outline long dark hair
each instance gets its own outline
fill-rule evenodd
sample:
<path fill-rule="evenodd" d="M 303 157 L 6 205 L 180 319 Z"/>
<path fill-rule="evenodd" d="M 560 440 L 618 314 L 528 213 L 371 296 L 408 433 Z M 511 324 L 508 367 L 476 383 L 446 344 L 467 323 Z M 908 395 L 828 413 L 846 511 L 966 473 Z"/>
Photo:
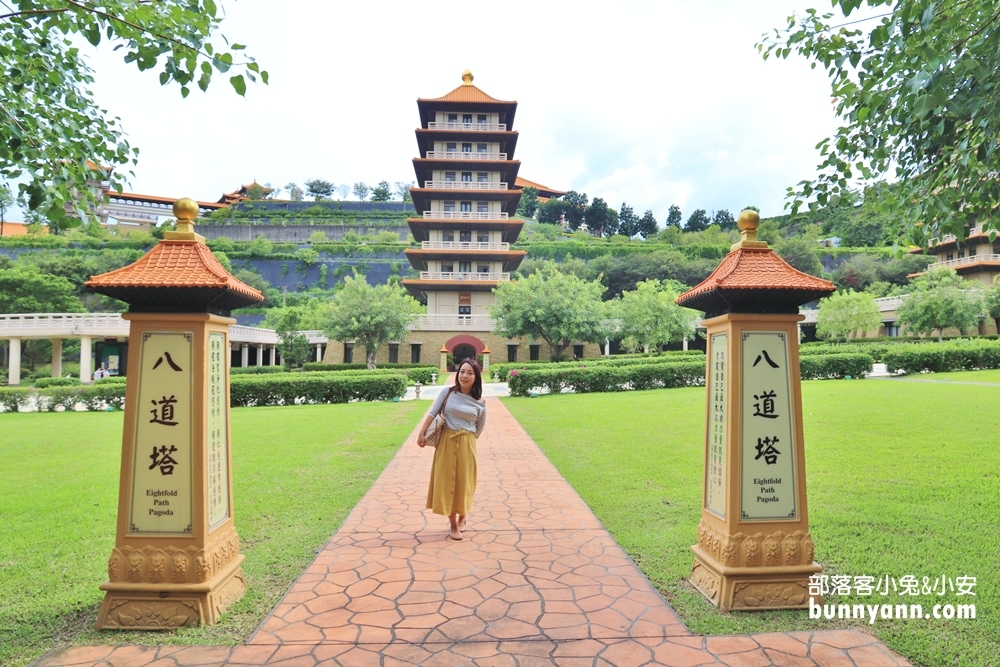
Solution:
<path fill-rule="evenodd" d="M 468 364 L 474 371 L 475 379 L 470 391 L 469 396 L 477 400 L 481 399 L 482 393 L 482 382 L 480 366 L 474 358 L 466 358 L 459 363 L 456 368 L 455 384 L 453 389 L 461 393 L 461 388 L 458 377 L 463 365 Z"/>

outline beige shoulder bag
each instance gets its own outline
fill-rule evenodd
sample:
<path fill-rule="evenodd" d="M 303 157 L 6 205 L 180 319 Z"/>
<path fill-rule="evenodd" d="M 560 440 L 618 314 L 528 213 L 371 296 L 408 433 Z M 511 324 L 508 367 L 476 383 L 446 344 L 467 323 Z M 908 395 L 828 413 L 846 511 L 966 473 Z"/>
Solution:
<path fill-rule="evenodd" d="M 425 443 L 429 446 L 436 448 L 439 443 L 442 432 L 445 427 L 445 419 L 444 414 L 446 405 L 453 388 L 449 388 L 438 414 L 434 418 L 425 432 L 424 437 Z"/>

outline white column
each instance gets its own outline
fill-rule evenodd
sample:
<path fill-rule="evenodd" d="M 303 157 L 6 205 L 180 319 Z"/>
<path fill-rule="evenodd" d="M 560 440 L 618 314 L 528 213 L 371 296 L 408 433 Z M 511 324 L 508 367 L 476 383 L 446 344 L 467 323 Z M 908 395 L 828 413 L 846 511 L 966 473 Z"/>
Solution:
<path fill-rule="evenodd" d="M 9 338 L 8 369 L 8 386 L 16 386 L 20 384 L 21 341 L 21 338 Z"/>
<path fill-rule="evenodd" d="M 688 349 L 688 340 L 686 336 L 682 338 L 682 350 L 687 351 Z"/>
<path fill-rule="evenodd" d="M 610 342 L 609 338 L 606 338 L 604 349 L 604 356 L 610 356 Z"/>
<path fill-rule="evenodd" d="M 315 344 L 315 362 L 322 362 L 322 344 Z"/>
<path fill-rule="evenodd" d="M 276 346 L 271 344 L 270 349 L 270 366 L 276 366 Z"/>
<path fill-rule="evenodd" d="M 62 373 L 62 339 L 56 339 L 51 340 L 52 349 L 51 372 L 51 377 L 56 378 L 61 377 Z"/>
<path fill-rule="evenodd" d="M 92 381 L 93 370 L 91 361 L 92 357 L 92 336 L 81 336 L 80 367 L 80 379 L 82 384 L 90 384 Z"/>
<path fill-rule="evenodd" d="M 243 343 L 240 345 L 241 351 L 241 367 L 248 367 L 249 363 L 249 355 L 248 353 L 249 347 L 247 343 Z"/>
<path fill-rule="evenodd" d="M 256 366 L 263 366 L 263 362 L 264 344 L 259 344 L 255 347 L 257 347 L 256 362 Z"/>

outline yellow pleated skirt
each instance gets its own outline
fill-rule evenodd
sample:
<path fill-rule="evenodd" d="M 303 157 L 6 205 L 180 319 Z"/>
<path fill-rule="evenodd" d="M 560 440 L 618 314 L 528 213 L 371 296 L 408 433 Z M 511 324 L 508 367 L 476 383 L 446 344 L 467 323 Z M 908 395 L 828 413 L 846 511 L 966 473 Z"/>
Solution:
<path fill-rule="evenodd" d="M 438 515 L 469 514 L 477 482 L 476 439 L 474 434 L 464 430 L 458 431 L 444 429 L 434 455 L 426 507 Z"/>

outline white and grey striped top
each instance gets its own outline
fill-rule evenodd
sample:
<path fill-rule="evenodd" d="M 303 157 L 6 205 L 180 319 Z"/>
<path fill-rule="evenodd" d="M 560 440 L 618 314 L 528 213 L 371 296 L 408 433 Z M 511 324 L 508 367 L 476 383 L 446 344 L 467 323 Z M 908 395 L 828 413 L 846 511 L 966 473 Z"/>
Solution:
<path fill-rule="evenodd" d="M 448 429 L 456 431 L 463 430 L 474 433 L 477 439 L 482 432 L 485 425 L 486 415 L 486 408 L 485 403 L 459 391 L 451 391 L 451 395 L 448 399 L 444 414 L 445 424 Z M 432 417 L 436 417 L 449 391 L 441 391 L 428 413 Z"/>

